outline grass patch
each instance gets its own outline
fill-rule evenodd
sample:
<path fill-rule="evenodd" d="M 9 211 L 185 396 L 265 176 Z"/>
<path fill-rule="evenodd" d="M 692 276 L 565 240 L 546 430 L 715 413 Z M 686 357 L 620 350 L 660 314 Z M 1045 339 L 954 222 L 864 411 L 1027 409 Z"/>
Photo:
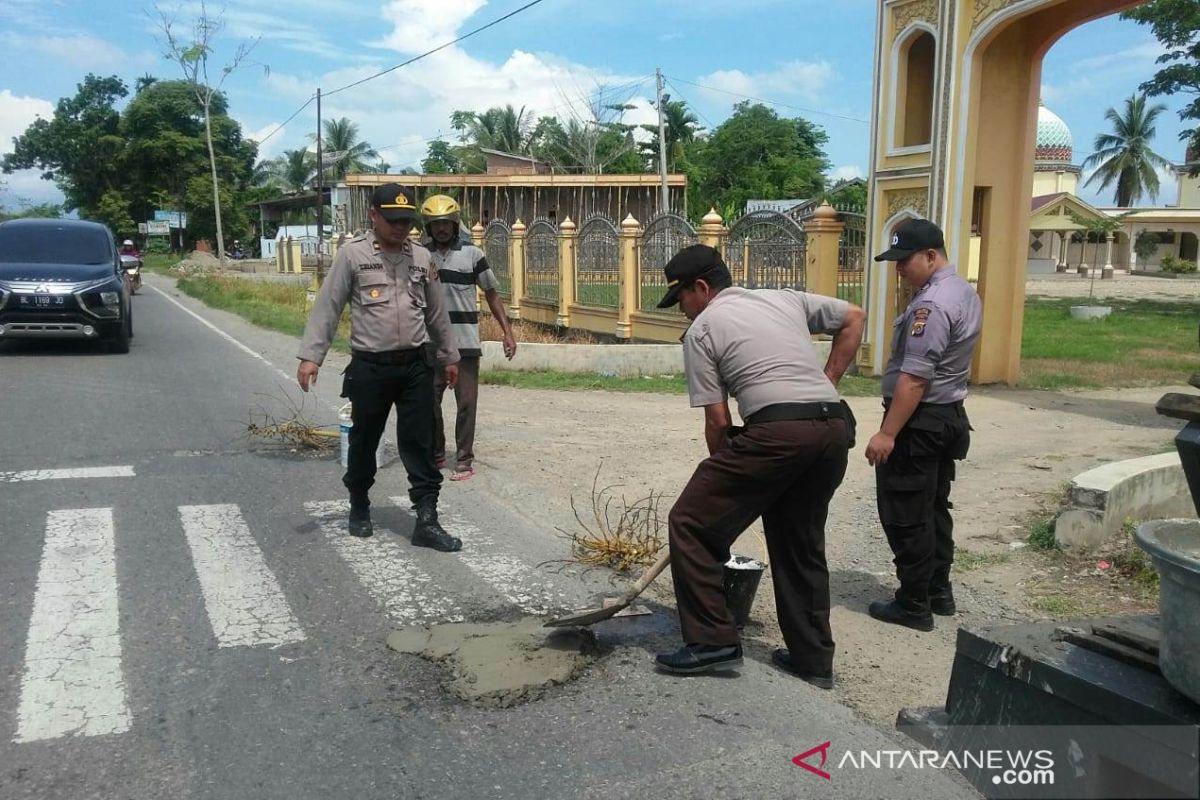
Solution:
<path fill-rule="evenodd" d="M 1060 549 L 1055 537 L 1055 521 L 1053 517 L 1040 517 L 1031 524 L 1027 538 L 1028 546 L 1035 551 L 1043 552 L 1056 551 Z"/>
<path fill-rule="evenodd" d="M 980 553 L 968 550 L 959 546 L 954 552 L 954 569 L 965 571 L 974 571 L 1001 564 L 1007 563 L 1011 557 L 1009 553 Z"/>
<path fill-rule="evenodd" d="M 1031 597 L 1030 606 L 1036 610 L 1053 617 L 1074 617 L 1081 616 L 1091 613 L 1095 608 L 1095 604 L 1081 598 L 1058 593 L 1052 593 Z"/>
<path fill-rule="evenodd" d="M 1129 581 L 1135 589 L 1145 597 L 1157 596 L 1160 586 L 1160 577 L 1150 558 L 1136 543 L 1133 538 L 1138 523 L 1127 519 L 1122 526 L 1122 537 L 1108 557 L 1114 571 L 1121 577 Z"/>
<path fill-rule="evenodd" d="M 183 259 L 180 254 L 143 254 L 142 259 L 144 268 L 157 274 L 166 275 L 171 275 L 171 270 Z"/>
<path fill-rule="evenodd" d="M 1196 349 L 1196 320 L 1200 313 L 1200 303 L 1166 303 L 1143 300 L 1134 301 L 1104 300 L 1104 304 L 1113 306 L 1113 314 L 1101 320 L 1075 320 L 1070 317 L 1069 307 L 1088 303 L 1085 299 L 1031 299 L 1026 303 L 1022 348 L 1022 387 L 1049 389 L 1147 386 L 1185 383 L 1190 374 L 1200 368 L 1200 355 Z"/>
<path fill-rule="evenodd" d="M 489 370 L 480 374 L 480 383 L 527 389 L 540 389 L 573 391 L 598 390 L 621 392 L 676 394 L 686 394 L 687 387 L 684 375 L 640 376 L 610 376 L 591 373 L 572 373 L 544 370 L 519 371 Z M 844 376 L 839 388 L 843 396 L 879 396 L 879 380 L 858 376 Z"/>

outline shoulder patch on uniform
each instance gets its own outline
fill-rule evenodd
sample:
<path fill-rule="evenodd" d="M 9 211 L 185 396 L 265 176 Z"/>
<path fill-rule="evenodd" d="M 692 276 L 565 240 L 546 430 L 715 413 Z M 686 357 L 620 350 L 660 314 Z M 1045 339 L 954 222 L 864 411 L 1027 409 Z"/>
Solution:
<path fill-rule="evenodd" d="M 910 331 L 910 336 L 915 337 L 923 336 L 927 322 L 932 311 L 928 306 L 914 309 L 912 316 L 912 325 Z"/>

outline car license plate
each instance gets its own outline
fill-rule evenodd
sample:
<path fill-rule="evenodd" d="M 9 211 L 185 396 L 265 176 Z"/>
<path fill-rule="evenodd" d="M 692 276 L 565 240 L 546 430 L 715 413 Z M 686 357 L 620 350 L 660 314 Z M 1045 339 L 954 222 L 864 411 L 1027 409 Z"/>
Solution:
<path fill-rule="evenodd" d="M 29 307 L 47 308 L 52 307 L 60 307 L 64 305 L 65 297 L 61 295 L 36 295 L 34 296 L 20 296 L 20 301 L 19 305 Z"/>

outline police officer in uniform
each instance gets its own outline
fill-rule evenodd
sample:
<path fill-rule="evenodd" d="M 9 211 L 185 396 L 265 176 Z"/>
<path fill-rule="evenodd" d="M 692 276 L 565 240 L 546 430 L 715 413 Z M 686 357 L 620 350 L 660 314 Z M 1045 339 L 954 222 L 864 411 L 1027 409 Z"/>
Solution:
<path fill-rule="evenodd" d="M 299 352 L 298 384 L 307 392 L 330 346 L 345 304 L 350 301 L 352 359 L 344 374 L 342 395 L 352 402 L 352 426 L 349 441 L 348 467 L 342 479 L 350 494 L 349 533 L 365 538 L 372 535 L 369 494 L 376 475 L 375 453 L 393 405 L 397 411 L 397 441 L 410 486 L 409 495 L 417 515 L 412 544 L 449 552 L 461 549 L 461 541 L 447 534 L 438 522 L 437 503 L 442 477 L 433 460 L 434 368 L 442 370 L 449 385 L 456 383 L 458 354 L 452 336 L 443 295 L 428 251 L 408 238 L 413 225 L 419 218 L 413 191 L 392 183 L 375 188 L 369 215 L 373 230 L 346 243 L 338 252 L 309 317 Z"/>
<path fill-rule="evenodd" d="M 757 517 L 763 517 L 781 630 L 787 646 L 772 655 L 776 666 L 819 687 L 831 689 L 834 646 L 829 621 L 829 576 L 823 547 L 828 504 L 844 476 L 854 421 L 835 387 L 857 352 L 865 318 L 863 310 L 841 300 L 790 290 L 751 290 L 735 287 L 718 251 L 702 244 L 683 249 L 664 268 L 669 289 L 658 307 L 680 306 L 692 323 L 682 341 L 691 407 L 704 407 L 706 441 L 710 455 L 698 467 L 668 516 L 672 571 L 684 645 L 679 651 L 657 655 L 657 665 L 666 671 L 685 674 L 732 669 L 743 662 L 739 634 L 723 593 L 723 568 L 733 542 Z M 833 334 L 831 354 L 822 366 L 812 340 L 813 333 Z M 732 427 L 727 397 L 736 396 L 744 427 Z"/>
<path fill-rule="evenodd" d="M 894 261 L 900 277 L 916 291 L 904 314 L 895 321 L 891 354 L 882 383 L 884 417 L 880 430 L 871 439 L 864 454 L 875 469 L 878 513 L 892 550 L 900 584 L 892 601 L 871 603 L 868 613 L 878 620 L 929 632 L 934 628 L 933 614 L 952 616 L 956 611 L 950 576 L 954 548 L 950 496 L 956 461 L 967 457 L 970 426 L 964 406 L 970 365 L 982 323 L 981 301 L 974 289 L 947 260 L 942 230 L 926 219 L 909 221 L 894 233 L 890 249 L 876 257 L 875 261 Z"/>

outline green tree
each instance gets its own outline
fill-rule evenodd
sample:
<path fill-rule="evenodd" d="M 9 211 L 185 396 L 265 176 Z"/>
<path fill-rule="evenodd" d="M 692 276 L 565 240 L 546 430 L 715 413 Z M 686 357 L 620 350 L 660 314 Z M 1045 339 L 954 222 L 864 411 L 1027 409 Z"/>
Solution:
<path fill-rule="evenodd" d="M 680 100 L 669 100 L 663 105 L 664 117 L 664 126 L 667 145 L 667 163 L 669 171 L 675 171 L 676 165 L 683 157 L 686 144 L 695 140 L 697 134 L 702 131 L 698 119 L 687 106 L 686 101 Z M 640 144 L 642 155 L 650 165 L 657 169 L 659 154 L 659 125 L 641 125 L 641 128 L 651 134 L 651 139 Z"/>
<path fill-rule="evenodd" d="M 1112 133 L 1099 133 L 1094 140 L 1094 151 L 1083 163 L 1084 168 L 1097 167 L 1084 186 L 1099 180 L 1102 191 L 1115 185 L 1115 201 L 1118 207 L 1129 207 L 1147 193 L 1153 201 L 1157 196 L 1160 183 L 1154 167 L 1170 167 L 1171 163 L 1149 147 L 1156 133 L 1155 120 L 1167 107 L 1161 104 L 1147 107 L 1147 95 L 1136 95 L 1126 99 L 1122 114 L 1110 107 L 1104 116 L 1112 125 Z"/>
<path fill-rule="evenodd" d="M 119 238 L 133 235 L 137 233 L 137 226 L 129 212 L 129 199 L 119 192 L 114 190 L 106 193 L 102 196 L 97 206 L 88 217 L 93 220 L 104 223 Z"/>
<path fill-rule="evenodd" d="M 56 204 L 45 203 L 25 206 L 19 210 L 11 210 L 0 207 L 0 221 L 5 221 L 13 219 L 36 218 L 58 218 L 62 216 L 62 207 Z"/>
<path fill-rule="evenodd" d="M 159 10 L 160 29 L 165 39 L 167 58 L 178 64 L 203 109 L 206 142 L 210 161 L 216 241 L 219 261 L 224 264 L 225 256 L 221 212 L 219 171 L 213 141 L 212 118 L 212 106 L 225 80 L 245 62 L 259 39 L 239 45 L 230 61 L 221 68 L 221 74 L 215 85 L 210 79 L 208 69 L 209 60 L 213 53 L 214 42 L 225 26 L 222 17 L 208 14 L 205 0 L 201 0 L 199 16 L 194 19 L 191 42 L 185 42 L 179 38 L 174 25 L 174 17 Z"/>
<path fill-rule="evenodd" d="M 707 139 L 697 139 L 692 148 L 686 148 L 680 164 L 696 187 L 697 203 L 692 207 L 706 210 L 710 207 L 722 208 L 731 205 L 739 209 L 750 199 L 811 198 L 821 193 L 824 187 L 824 173 L 831 167 L 822 149 L 828 140 L 827 134 L 818 126 L 801 118 L 783 119 L 767 106 L 747 101 L 735 106 L 733 115 L 715 129 Z"/>
<path fill-rule="evenodd" d="M 426 174 L 454 174 L 458 172 L 459 161 L 452 146 L 444 140 L 437 139 L 429 143 L 426 156 L 422 162 L 422 171 Z"/>
<path fill-rule="evenodd" d="M 841 181 L 830 188 L 825 197 L 827 203 L 835 207 L 845 209 L 856 209 L 860 211 L 865 211 L 867 198 L 867 187 L 865 181 L 858 179 Z"/>
<path fill-rule="evenodd" d="M 366 159 L 378 160 L 379 155 L 368 142 L 359 139 L 359 126 L 348 118 L 342 118 L 325 120 L 322 125 L 323 133 L 323 149 L 322 158 L 325 176 L 334 180 L 341 180 L 351 172 L 358 173 L 371 172 L 373 168 Z M 310 140 L 315 141 L 315 136 L 310 135 Z"/>
<path fill-rule="evenodd" d="M 316 168 L 315 155 L 303 147 L 286 151 L 271 162 L 271 181 L 282 191 L 286 193 L 297 193 L 307 189 L 315 175 Z"/>
<path fill-rule="evenodd" d="M 44 179 L 54 181 L 65 197 L 64 208 L 69 211 L 78 210 L 86 217 L 94 211 L 105 193 L 117 187 L 121 183 L 124 141 L 120 131 L 120 117 L 114 104 L 129 94 L 126 85 L 116 76 L 104 77 L 88 74 L 78 86 L 74 97 L 59 99 L 52 119 L 38 118 L 20 135 L 13 139 L 13 152 L 3 155 L 2 170 L 7 173 L 22 169 L 38 169 Z"/>
<path fill-rule="evenodd" d="M 1150 79 L 1138 87 L 1152 97 L 1180 94 L 1190 95 L 1192 99 L 1178 112 L 1183 121 L 1200 121 L 1200 0 L 1151 0 L 1125 12 L 1122 17 L 1150 27 L 1168 52 L 1158 58 L 1158 63 L 1163 67 Z M 1189 142 L 1188 151 L 1198 156 L 1192 167 L 1192 175 L 1200 173 L 1200 126 L 1181 131 L 1180 138 Z"/>

